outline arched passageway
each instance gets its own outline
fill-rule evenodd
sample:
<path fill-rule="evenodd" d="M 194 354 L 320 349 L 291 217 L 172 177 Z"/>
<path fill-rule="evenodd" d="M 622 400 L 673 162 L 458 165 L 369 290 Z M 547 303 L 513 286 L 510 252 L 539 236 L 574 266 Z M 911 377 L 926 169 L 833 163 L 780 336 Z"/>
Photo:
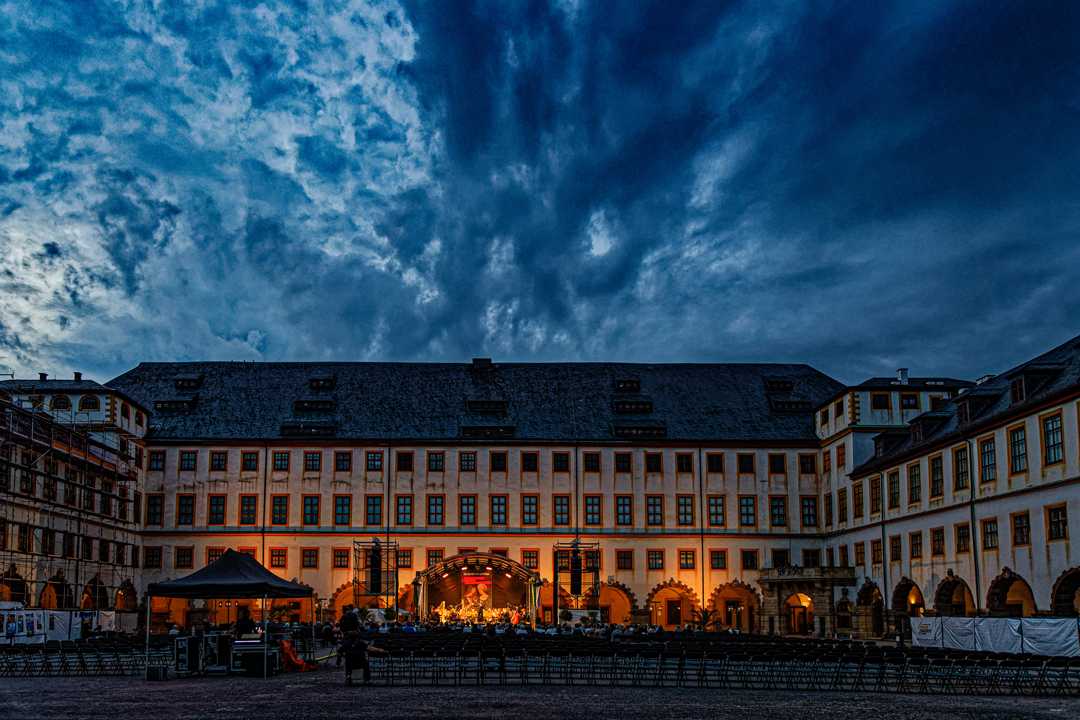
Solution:
<path fill-rule="evenodd" d="M 1062 574 L 1055 583 L 1051 595 L 1051 609 L 1054 616 L 1067 617 L 1075 617 L 1080 616 L 1080 566 L 1069 570 Z"/>
<path fill-rule="evenodd" d="M 975 606 L 973 596 L 966 582 L 958 576 L 949 573 L 939 585 L 935 594 L 934 609 L 942 616 L 951 616 L 966 617 L 975 615 Z"/>
<path fill-rule="evenodd" d="M 758 594 L 748 585 L 738 580 L 718 586 L 710 597 L 710 608 L 718 614 L 719 623 L 721 628 L 734 628 L 744 632 L 751 632 L 755 629 L 760 607 L 760 600 Z"/>
<path fill-rule="evenodd" d="M 651 623 L 669 630 L 694 622 L 695 612 L 699 605 L 694 591 L 683 583 L 670 578 L 669 580 L 654 587 L 647 597 L 645 605 L 649 610 Z"/>
<path fill-rule="evenodd" d="M 991 582 L 987 596 L 987 608 L 992 615 L 1012 617 L 1028 617 L 1034 615 L 1037 611 L 1034 595 L 1029 584 L 1020 576 L 1013 572 L 1008 568 L 1004 568 L 1001 573 Z"/>
<path fill-rule="evenodd" d="M 877 585 L 867 580 L 860 589 L 857 595 L 856 602 L 854 628 L 863 637 L 882 637 L 885 632 L 884 603 L 883 597 Z"/>
<path fill-rule="evenodd" d="M 783 630 L 785 634 L 808 635 L 813 631 L 814 623 L 814 605 L 811 597 L 803 593 L 793 593 L 783 602 L 782 613 L 784 625 Z"/>

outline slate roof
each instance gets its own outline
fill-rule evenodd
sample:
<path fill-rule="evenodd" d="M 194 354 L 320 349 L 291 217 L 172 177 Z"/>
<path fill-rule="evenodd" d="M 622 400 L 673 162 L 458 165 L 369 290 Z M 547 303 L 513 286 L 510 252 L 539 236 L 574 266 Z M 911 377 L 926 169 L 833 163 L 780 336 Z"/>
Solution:
<path fill-rule="evenodd" d="M 964 391 L 938 410 L 922 414 L 912 420 L 912 424 L 926 421 L 923 439 L 917 443 L 910 431 L 904 439 L 892 444 L 884 455 L 873 458 L 852 471 L 852 477 L 862 476 L 882 470 L 908 458 L 926 452 L 939 445 L 945 445 L 1003 421 L 1008 416 L 1024 414 L 1057 396 L 1080 390 L 1080 336 L 1076 336 L 1049 351 Z M 1041 373 L 1046 382 L 1036 387 L 1029 387 L 1024 402 L 1011 404 L 1010 380 L 1025 373 Z M 958 403 L 970 401 L 970 418 L 962 426 L 957 415 Z"/>
<path fill-rule="evenodd" d="M 95 381 L 87 379 L 78 380 L 70 379 L 15 379 L 0 381 L 0 390 L 13 394 L 43 394 L 70 393 L 78 394 L 87 393 L 106 393 L 112 391 L 145 410 L 148 406 L 118 388 L 107 387 Z"/>
<path fill-rule="evenodd" d="M 814 441 L 813 410 L 844 386 L 805 364 L 494 363 L 488 370 L 468 363 L 302 363 L 185 362 L 142 364 L 106 383 L 151 408 L 150 437 L 161 440 L 229 439 L 238 440 L 272 440 L 282 437 L 283 424 L 331 425 L 335 439 L 452 441 L 466 436 L 467 428 L 509 427 L 514 441 L 615 441 L 615 426 L 663 427 L 665 441 Z M 616 397 L 651 398 L 653 413 L 640 415 L 617 415 L 613 403 Z M 505 400 L 506 416 L 468 412 L 468 400 Z M 325 412 L 297 412 L 295 400 L 333 399 L 333 409 Z M 155 401 L 194 398 L 193 407 L 168 410 L 153 409 Z M 181 376 L 201 378 L 198 389 L 179 390 L 176 381 Z M 639 379 L 640 390 L 616 392 L 616 380 Z M 313 389 L 311 379 L 333 377 L 332 389 Z M 783 391 L 766 391 L 766 380 L 790 381 Z"/>
<path fill-rule="evenodd" d="M 903 390 L 907 389 L 932 390 L 951 389 L 974 386 L 975 382 L 945 377 L 910 377 L 904 385 L 896 377 L 872 377 L 850 388 L 853 389 L 872 389 Z"/>

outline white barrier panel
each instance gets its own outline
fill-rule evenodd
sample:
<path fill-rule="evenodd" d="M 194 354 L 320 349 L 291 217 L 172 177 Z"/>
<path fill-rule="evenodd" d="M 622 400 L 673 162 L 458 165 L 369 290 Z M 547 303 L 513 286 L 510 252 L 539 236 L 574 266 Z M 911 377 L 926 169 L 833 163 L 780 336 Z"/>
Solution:
<path fill-rule="evenodd" d="M 1022 645 L 1021 620 L 1012 618 L 981 618 L 976 620 L 974 627 L 976 646 L 978 650 L 983 651 L 1014 653 L 1023 653 Z"/>
<path fill-rule="evenodd" d="M 942 642 L 941 629 L 941 617 L 921 617 L 911 619 L 912 645 L 918 647 L 941 647 Z"/>
<path fill-rule="evenodd" d="M 943 646 L 947 648 L 966 650 L 976 650 L 975 631 L 975 618 L 945 617 L 942 620 L 942 632 Z"/>
<path fill-rule="evenodd" d="M 1080 656 L 1080 639 L 1078 639 L 1078 623 L 1076 619 L 1054 618 L 1026 618 L 1022 620 L 1023 651 L 1032 654 L 1056 656 Z"/>

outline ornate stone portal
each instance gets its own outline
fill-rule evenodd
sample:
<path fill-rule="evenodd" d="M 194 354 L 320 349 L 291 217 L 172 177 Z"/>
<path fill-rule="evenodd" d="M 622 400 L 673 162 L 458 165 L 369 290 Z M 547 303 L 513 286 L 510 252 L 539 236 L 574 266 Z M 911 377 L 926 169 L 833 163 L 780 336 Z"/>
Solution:
<path fill-rule="evenodd" d="M 759 582 L 764 591 L 762 612 L 764 621 L 763 631 L 772 634 L 793 634 L 823 636 L 831 636 L 836 628 L 836 609 L 834 601 L 834 588 L 855 585 L 855 568 L 826 567 L 812 568 L 789 566 L 778 568 L 769 568 L 762 570 Z"/>

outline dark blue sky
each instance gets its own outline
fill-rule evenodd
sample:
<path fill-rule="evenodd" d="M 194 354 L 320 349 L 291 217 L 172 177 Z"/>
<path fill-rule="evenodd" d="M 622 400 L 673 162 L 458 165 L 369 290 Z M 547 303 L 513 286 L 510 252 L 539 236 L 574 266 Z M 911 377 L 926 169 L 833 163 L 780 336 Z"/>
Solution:
<path fill-rule="evenodd" d="M 1080 4 L 1028 2 L 572 2 L 205 2 L 186 12 L 179 4 L 26 2 L 0 4 L 0 363 L 20 373 L 80 369 L 104 379 L 145 359 L 320 359 L 457 360 L 479 355 L 518 360 L 804 361 L 848 382 L 908 365 L 914 374 L 980 375 L 1025 359 L 1080 331 Z"/>

